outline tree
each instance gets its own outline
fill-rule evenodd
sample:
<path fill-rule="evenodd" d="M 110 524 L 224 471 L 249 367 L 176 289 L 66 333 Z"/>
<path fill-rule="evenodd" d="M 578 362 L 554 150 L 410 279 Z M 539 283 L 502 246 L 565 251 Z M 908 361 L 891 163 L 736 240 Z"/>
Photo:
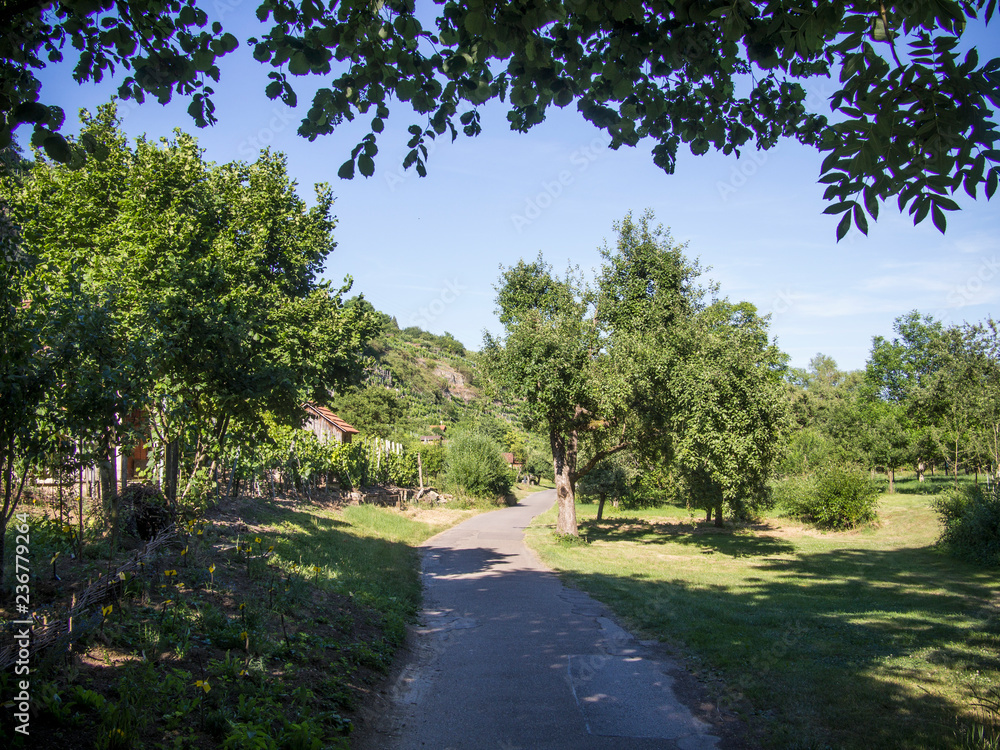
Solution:
<path fill-rule="evenodd" d="M 206 164 L 195 140 L 184 134 L 158 145 L 141 139 L 131 148 L 119 130 L 114 107 L 102 107 L 95 118 L 83 114 L 83 136 L 101 146 L 104 156 L 73 170 L 39 158 L 20 181 L 5 180 L 3 195 L 22 229 L 24 249 L 46 269 L 45 289 L 79 289 L 61 296 L 68 300 L 92 300 L 90 310 L 107 309 L 107 366 L 124 368 L 113 388 L 104 388 L 104 423 L 119 427 L 136 406 L 146 411 L 155 442 L 163 449 L 168 496 L 176 495 L 180 444 L 188 446 L 186 492 L 199 472 L 220 458 L 229 426 L 234 417 L 248 428 L 260 423 L 266 411 L 287 422 L 301 422 L 303 400 L 325 400 L 330 390 L 360 377 L 362 344 L 376 329 L 373 308 L 362 300 L 343 301 L 351 283 L 336 291 L 316 278 L 333 247 L 332 194 L 327 186 L 317 186 L 317 205 L 307 209 L 287 175 L 283 157 L 265 153 L 254 164 Z M 144 351 L 133 365 L 123 355 L 135 345 Z M 106 454 L 117 435 L 105 429 L 103 450 Z"/>
<path fill-rule="evenodd" d="M 670 333 L 665 324 L 674 308 L 685 309 L 699 301 L 680 299 L 697 274 L 661 228 L 650 228 L 650 212 L 636 224 L 629 215 L 614 227 L 618 235 L 616 252 L 603 247 L 604 267 L 596 289 L 587 288 L 582 279 L 569 270 L 564 278 L 557 278 L 541 256 L 532 263 L 521 262 L 503 272 L 497 298 L 500 320 L 506 330 L 502 340 L 486 334 L 483 363 L 485 372 L 511 400 L 524 400 L 528 429 L 543 428 L 549 435 L 559 508 L 558 533 L 577 535 L 574 495 L 576 482 L 606 457 L 629 447 L 640 436 L 652 441 L 663 434 L 654 381 L 655 361 L 668 353 L 654 349 L 654 343 Z M 577 464 L 583 440 L 590 444 L 589 459 L 582 467 Z"/>
<path fill-rule="evenodd" d="M 828 153 L 820 171 L 831 213 L 841 214 L 838 239 L 854 224 L 863 233 L 883 202 L 894 198 L 919 223 L 929 215 L 942 233 L 947 225 L 944 212 L 960 208 L 952 196 L 961 189 L 975 199 L 981 185 L 991 198 L 1000 179 L 995 115 L 1000 59 L 981 63 L 975 48 L 962 57 L 955 51 L 967 23 L 994 15 L 995 1 L 822 2 L 806 7 L 793 2 L 619 2 L 606 4 L 568 0 L 528 0 L 515 4 L 446 1 L 428 29 L 411 1 L 346 4 L 266 0 L 256 9 L 261 31 L 245 40 L 260 63 L 271 68 L 264 93 L 293 107 L 299 101 L 292 81 L 310 74 L 324 77 L 298 130 L 310 141 L 360 116 L 371 117 L 369 129 L 339 170 L 340 177 L 372 176 L 380 137 L 395 99 L 416 115 L 403 165 L 425 175 L 429 140 L 481 133 L 480 107 L 493 99 L 508 103 L 511 128 L 524 133 L 544 120 L 549 108 L 576 105 L 583 117 L 608 134 L 614 149 L 649 139 L 654 163 L 672 174 L 682 142 L 697 156 L 712 148 L 736 155 L 750 144 L 765 150 L 790 137 Z M 70 143 L 58 133 L 64 117 L 59 107 L 44 103 L 36 70 L 61 59 L 66 41 L 82 52 L 72 72 L 76 81 L 99 80 L 122 69 L 118 94 L 125 99 L 188 97 L 190 113 L 199 126 L 214 122 L 213 83 L 220 77 L 217 61 L 241 43 L 217 22 L 205 29 L 209 17 L 193 0 L 70 2 L 18 0 L 0 10 L 0 147 L 9 141 L 19 123 L 33 126 L 31 143 L 62 163 L 78 163 L 101 147 L 88 137 Z M 838 77 L 826 112 L 812 111 L 803 81 Z"/>
<path fill-rule="evenodd" d="M 578 487 L 578 491 L 581 496 L 597 497 L 599 503 L 596 521 L 602 520 L 605 504 L 609 495 L 616 500 L 627 494 L 630 490 L 631 478 L 625 467 L 619 462 L 615 461 L 616 456 L 604 460 L 596 466 L 587 474 L 581 478 Z"/>
<path fill-rule="evenodd" d="M 574 500 L 575 484 L 605 459 L 626 449 L 665 462 L 673 459 L 678 445 L 683 445 L 692 464 L 701 456 L 692 423 L 685 423 L 695 408 L 681 384 L 695 381 L 695 358 L 706 355 L 697 344 L 702 334 L 719 340 L 719 347 L 754 340 L 759 344 L 764 325 L 747 306 L 714 305 L 702 317 L 704 290 L 696 284 L 701 268 L 687 260 L 663 227 L 653 227 L 651 211 L 635 222 L 630 214 L 613 226 L 618 236 L 614 247 L 602 247 L 604 262 L 596 282 L 588 286 L 573 272 L 559 279 L 541 257 L 529 264 L 523 261 L 503 272 L 498 290 L 499 317 L 506 330 L 502 339 L 486 334 L 483 370 L 510 400 L 523 400 L 528 428 L 544 429 L 549 435 L 559 507 L 558 533 L 577 534 Z M 703 379 L 727 383 L 727 395 L 735 395 L 744 386 L 736 384 L 750 369 L 705 371 Z M 757 429 L 757 420 L 772 417 L 756 405 L 737 421 Z M 731 431 L 734 425 L 712 420 L 701 425 L 705 436 L 713 430 Z M 745 327 L 726 343 L 722 330 L 732 324 Z M 717 364 L 728 368 L 733 362 L 724 360 L 720 350 Z M 734 476 L 724 480 L 736 487 L 743 481 Z M 740 364 L 745 368 L 757 366 L 751 358 Z M 761 451 L 772 450 L 766 436 Z M 689 380 L 677 375 L 687 368 Z"/>
<path fill-rule="evenodd" d="M 405 417 L 405 407 L 395 391 L 380 385 L 369 385 L 362 388 L 352 388 L 337 396 L 332 406 L 338 414 L 350 423 L 364 430 L 366 434 L 387 438 L 398 430 L 400 421 Z"/>
<path fill-rule="evenodd" d="M 749 303 L 734 304 L 720 300 L 699 313 L 685 334 L 684 349 L 669 380 L 669 397 L 673 403 L 671 427 L 675 460 L 691 492 L 693 505 L 705 509 L 710 519 L 714 509 L 716 526 L 722 526 L 724 505 L 737 517 L 751 518 L 772 505 L 767 483 L 789 425 L 782 392 L 782 377 L 786 358 L 767 337 L 767 323 Z"/>
<path fill-rule="evenodd" d="M 976 378 L 980 386 L 975 395 L 975 409 L 977 414 L 975 440 L 979 451 L 992 466 L 994 477 L 1000 479 L 1000 328 L 995 320 L 989 319 L 984 323 L 968 327 L 968 339 L 977 370 Z"/>

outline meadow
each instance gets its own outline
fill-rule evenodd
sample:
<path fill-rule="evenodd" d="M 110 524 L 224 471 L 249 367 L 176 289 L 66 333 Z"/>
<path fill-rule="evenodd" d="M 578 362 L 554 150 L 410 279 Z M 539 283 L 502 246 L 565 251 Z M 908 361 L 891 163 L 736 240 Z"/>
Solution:
<path fill-rule="evenodd" d="M 529 544 L 569 582 L 609 605 L 625 623 L 649 637 L 674 644 L 710 689 L 717 710 L 742 716 L 763 747 L 793 748 L 995 748 L 997 712 L 988 709 L 1000 686 L 1000 574 L 954 560 L 935 545 L 941 527 L 930 501 L 945 483 L 900 480 L 895 494 L 882 495 L 877 524 L 848 532 L 825 532 L 775 513 L 754 524 L 728 524 L 723 530 L 704 523 L 701 514 L 674 507 L 638 510 L 613 509 L 605 520 L 596 522 L 596 505 L 578 504 L 582 541 L 561 540 L 554 533 L 554 509 L 539 517 L 526 534 Z"/>

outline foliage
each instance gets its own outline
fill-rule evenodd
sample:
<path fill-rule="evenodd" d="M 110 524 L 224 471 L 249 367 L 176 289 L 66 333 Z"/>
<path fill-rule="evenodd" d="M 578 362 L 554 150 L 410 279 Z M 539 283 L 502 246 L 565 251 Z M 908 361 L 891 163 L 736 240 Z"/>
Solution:
<path fill-rule="evenodd" d="M 775 467 L 776 473 L 784 476 L 808 473 L 824 465 L 836 451 L 835 443 L 822 431 L 816 427 L 811 426 L 793 431 L 784 446 L 781 457 Z"/>
<path fill-rule="evenodd" d="M 544 120 L 549 107 L 575 104 L 583 117 L 610 135 L 612 149 L 651 139 L 653 163 L 672 174 L 682 142 L 697 156 L 714 148 L 731 155 L 752 144 L 765 150 L 790 137 L 829 153 L 821 169 L 830 213 L 841 214 L 838 239 L 853 225 L 867 233 L 867 215 L 877 220 L 880 203 L 893 198 L 919 222 L 928 216 L 944 232 L 945 212 L 960 207 L 947 193 L 994 194 L 1000 174 L 994 107 L 1000 61 L 981 62 L 975 49 L 959 55 L 959 36 L 981 12 L 988 21 L 996 8 L 992 0 L 951 3 L 917 0 L 874 7 L 868 3 L 825 4 L 810 13 L 792 2 L 738 3 L 712 8 L 697 2 L 605 5 L 533 0 L 511 7 L 445 3 L 427 29 L 411 3 L 327 7 L 313 3 L 262 4 L 256 13 L 262 27 L 246 40 L 256 60 L 271 67 L 265 94 L 292 107 L 299 101 L 292 80 L 304 75 L 333 76 L 329 84 L 318 88 L 298 132 L 311 140 L 363 115 L 370 127 L 338 172 L 344 178 L 373 175 L 379 140 L 394 99 L 417 115 L 403 165 L 426 175 L 427 144 L 438 137 L 480 134 L 480 107 L 495 98 L 508 103 L 511 128 L 524 133 Z M 77 81 L 98 80 L 118 67 L 128 71 L 118 89 L 119 96 L 140 101 L 152 94 L 163 104 L 175 93 L 190 99 L 189 111 L 199 126 L 215 121 L 212 82 L 219 79 L 217 60 L 240 44 L 218 21 L 206 30 L 207 14 L 191 0 L 177 0 L 166 7 L 132 0 L 121 13 L 103 16 L 97 6 L 60 5 L 51 15 L 44 4 L 17 4 L 0 12 L 2 121 L 0 146 L 7 144 L 19 122 L 33 124 L 32 143 L 63 163 L 79 163 L 87 152 L 102 154 L 100 144 L 86 137 L 71 145 L 59 133 L 63 110 L 42 103 L 37 69 L 61 60 L 64 42 L 85 50 L 72 73 Z M 840 74 L 827 100 L 836 117 L 812 111 L 804 82 Z M 909 48 L 903 63 L 896 46 Z"/>
<path fill-rule="evenodd" d="M 1000 565 L 1000 485 L 994 482 L 987 487 L 965 485 L 947 491 L 937 498 L 934 506 L 944 525 L 940 541 L 954 556 L 984 565 L 995 567 Z"/>
<path fill-rule="evenodd" d="M 631 491 L 623 500 L 623 506 L 630 509 L 652 508 L 665 505 L 684 506 L 690 501 L 689 489 L 685 484 L 677 467 L 638 461 L 631 468 L 633 479 Z"/>
<path fill-rule="evenodd" d="M 350 424 L 364 426 L 365 432 L 385 439 L 397 433 L 399 424 L 404 414 L 404 407 L 400 398 L 393 390 L 379 385 L 369 385 L 362 388 L 358 387 L 350 389 L 336 397 L 330 407 Z"/>
<path fill-rule="evenodd" d="M 750 520 L 772 506 L 767 480 L 780 452 L 779 447 L 787 429 L 781 382 L 785 357 L 767 337 L 767 323 L 748 302 L 735 305 L 721 300 L 698 314 L 689 330 L 684 332 L 683 355 L 670 379 L 668 395 L 676 404 L 672 417 L 675 462 L 689 489 L 692 505 L 715 513 L 715 524 L 721 526 L 724 506 L 737 518 Z"/>
<path fill-rule="evenodd" d="M 581 478 L 577 485 L 577 494 L 582 498 L 598 498 L 599 504 L 597 519 L 601 520 L 603 516 L 604 505 L 609 496 L 616 502 L 629 493 L 631 489 L 632 477 L 626 467 L 619 459 L 621 454 L 617 454 L 604 460 L 599 463 L 587 474 Z"/>
<path fill-rule="evenodd" d="M 874 522 L 878 516 L 877 511 L 881 490 L 863 468 L 846 465 L 831 465 L 823 469 L 811 478 L 798 478 L 784 481 L 780 495 L 784 506 L 789 514 L 812 522 L 821 527 L 842 530 Z"/>
<path fill-rule="evenodd" d="M 168 498 L 200 495 L 202 502 L 214 479 L 209 469 L 226 455 L 226 437 L 234 419 L 246 435 L 260 434 L 266 413 L 292 426 L 302 421 L 301 403 L 361 377 L 361 345 L 378 328 L 373 308 L 361 299 L 343 300 L 351 281 L 337 291 L 317 277 L 333 244 L 330 188 L 317 185 L 316 206 L 307 207 L 287 174 L 284 157 L 265 153 L 254 163 L 213 164 L 206 162 L 194 139 L 181 133 L 156 145 L 141 138 L 131 147 L 120 131 L 116 108 L 106 105 L 94 116 L 82 113 L 82 138 L 100 146 L 104 156 L 73 170 L 38 157 L 17 176 L 4 179 L 0 192 L 20 228 L 21 245 L 33 261 L 21 292 L 66 339 L 43 342 L 55 356 L 41 358 L 60 365 L 47 378 L 74 386 L 56 389 L 46 410 L 60 418 L 41 435 L 56 435 L 73 449 L 66 463 L 105 465 L 105 497 L 114 497 L 113 445 L 129 445 L 140 437 L 150 444 L 152 464 L 171 467 L 163 476 Z M 178 490 L 179 468 L 186 474 Z"/>
<path fill-rule="evenodd" d="M 470 432 L 461 434 L 450 442 L 447 449 L 446 472 L 448 484 L 474 497 L 491 499 L 504 496 L 510 491 L 514 479 L 508 466 L 504 460 L 499 446 L 487 436 Z"/>
<path fill-rule="evenodd" d="M 701 268 L 687 259 L 664 228 L 652 226 L 653 214 L 647 211 L 637 222 L 629 215 L 613 226 L 618 236 L 614 247 L 602 247 L 603 264 L 595 283 L 588 285 L 572 271 L 558 279 L 541 257 L 532 263 L 521 262 L 503 272 L 497 298 L 504 338 L 485 337 L 484 370 L 508 400 L 521 402 L 526 426 L 549 433 L 560 512 L 558 532 L 575 534 L 574 485 L 604 459 L 626 449 L 651 462 L 672 462 L 685 476 L 687 487 L 698 494 L 696 504 L 714 507 L 720 524 L 723 502 L 740 511 L 766 504 L 766 480 L 785 421 L 780 399 L 782 356 L 767 337 L 767 323 L 750 304 L 719 301 L 705 307 L 705 290 L 698 285 Z M 583 449 L 587 460 L 577 465 Z"/>

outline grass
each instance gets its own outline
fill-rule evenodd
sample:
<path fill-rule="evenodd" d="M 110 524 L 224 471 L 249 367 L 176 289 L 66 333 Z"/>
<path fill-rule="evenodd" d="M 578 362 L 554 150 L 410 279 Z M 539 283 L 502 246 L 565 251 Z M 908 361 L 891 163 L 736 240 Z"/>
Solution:
<path fill-rule="evenodd" d="M 1000 682 L 1000 579 L 996 571 L 973 567 L 946 557 L 934 545 L 941 528 L 919 483 L 902 481 L 897 494 L 882 497 L 879 525 L 850 532 L 825 533 L 778 516 L 757 525 L 716 530 L 677 508 L 613 512 L 608 520 L 596 523 L 596 505 L 579 505 L 580 530 L 587 543 L 568 544 L 553 535 L 554 511 L 541 515 L 528 531 L 528 541 L 549 565 L 608 605 L 638 630 L 681 647 L 713 690 L 718 710 L 743 714 L 768 748 L 921 748 L 986 747 L 962 742 L 963 733 L 977 719 L 976 698 Z"/>
<path fill-rule="evenodd" d="M 385 674 L 421 601 L 415 545 L 473 512 L 422 508 L 401 511 L 367 505 L 338 508 L 245 498 L 211 513 L 146 568 L 146 575 L 129 580 L 107 609 L 96 607 L 89 631 L 74 643 L 70 654 L 64 650 L 32 659 L 30 739 L 13 732 L 11 711 L 0 712 L 0 734 L 11 739 L 11 747 L 109 748 L 346 747 L 353 712 Z M 52 616 L 108 564 L 87 555 L 81 560 L 71 558 L 66 540 L 36 517 L 31 554 L 33 604 Z M 16 684 L 9 675 L 0 675 L 0 702 L 13 697 Z M 48 559 L 63 546 L 58 582 L 52 579 Z M 10 597 L 0 607 L 0 621 L 17 619 Z M 94 551 L 105 549 L 95 537 L 87 545 Z"/>

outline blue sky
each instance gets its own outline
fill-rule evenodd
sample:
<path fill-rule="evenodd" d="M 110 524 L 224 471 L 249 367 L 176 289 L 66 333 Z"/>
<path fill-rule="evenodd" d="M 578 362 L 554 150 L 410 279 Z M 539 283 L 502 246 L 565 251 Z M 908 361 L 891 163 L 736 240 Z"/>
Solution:
<path fill-rule="evenodd" d="M 682 152 L 674 175 L 667 175 L 651 163 L 650 144 L 610 151 L 606 137 L 570 107 L 553 111 L 545 122 L 525 135 L 510 132 L 502 105 L 484 108 L 482 136 L 439 142 L 430 157 L 425 179 L 401 168 L 409 125 L 421 121 L 398 104 L 380 138 L 375 176 L 339 181 L 336 171 L 365 132 L 366 117 L 310 144 L 295 133 L 318 79 L 295 79 L 301 105 L 297 112 L 263 96 L 267 71 L 244 46 L 224 60 L 215 98 L 219 125 L 199 131 L 186 113 L 187 101 L 119 105 L 128 135 L 169 136 L 176 127 L 194 133 L 212 161 L 252 160 L 263 145 L 285 153 L 301 195 L 311 201 L 313 183 L 328 181 L 335 188 L 338 247 L 327 262 L 326 277 L 338 282 L 349 273 L 357 291 L 404 326 L 415 325 L 436 333 L 450 332 L 470 348 L 480 348 L 484 329 L 499 332 L 493 304 L 499 267 L 542 254 L 559 270 L 571 262 L 586 271 L 599 265 L 598 246 L 614 239 L 612 222 L 650 207 L 676 241 L 687 244 L 686 253 L 711 269 L 706 276 L 721 285 L 720 296 L 749 301 L 771 316 L 771 331 L 794 366 L 804 367 L 818 351 L 833 357 L 843 369 L 863 368 L 874 335 L 892 336 L 892 320 L 914 308 L 949 323 L 973 322 L 997 315 L 1000 293 L 1000 197 L 991 202 L 958 196 L 963 212 L 948 214 L 948 233 L 943 237 L 928 220 L 916 228 L 890 204 L 866 237 L 854 231 L 838 244 L 834 233 L 838 217 L 823 215 L 822 187 L 817 182 L 822 155 L 788 140 L 769 152 L 745 151 L 741 159 L 713 153 L 698 158 Z M 43 71 L 42 100 L 65 107 L 68 132 L 74 132 L 78 107 L 94 109 L 114 92 L 114 85 L 76 85 L 64 64 Z M 247 35 L 256 3 L 219 0 L 204 8 L 241 39 Z M 982 60 L 1000 55 L 995 22 L 988 29 L 970 29 Z M 810 89 L 819 101 L 834 85 L 820 81 Z"/>

